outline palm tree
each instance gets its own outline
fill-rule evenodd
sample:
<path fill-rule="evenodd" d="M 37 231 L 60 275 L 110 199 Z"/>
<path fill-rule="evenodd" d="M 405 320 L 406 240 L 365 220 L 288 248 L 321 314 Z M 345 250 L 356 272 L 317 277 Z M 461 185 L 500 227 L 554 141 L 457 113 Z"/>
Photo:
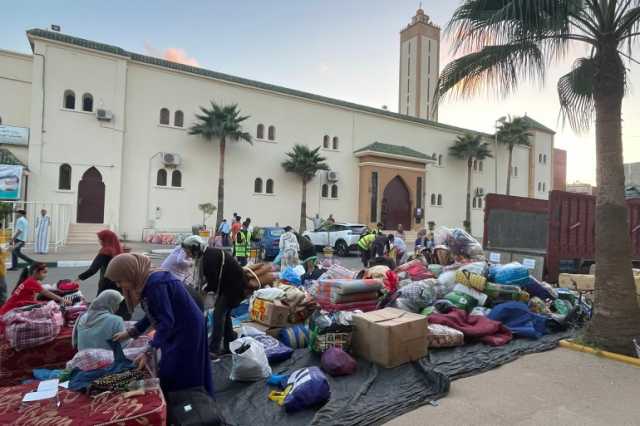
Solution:
<path fill-rule="evenodd" d="M 300 222 L 299 233 L 306 231 L 306 219 L 307 213 L 306 209 L 307 189 L 307 185 L 316 175 L 318 171 L 325 170 L 329 170 L 329 166 L 325 163 L 326 159 L 319 154 L 320 147 L 312 149 L 304 145 L 296 144 L 291 151 L 286 154 L 288 158 L 282 163 L 282 167 L 288 172 L 297 174 L 302 179 L 302 196 L 300 216 Z"/>
<path fill-rule="evenodd" d="M 449 147 L 449 155 L 459 159 L 467 161 L 467 184 L 465 225 L 467 232 L 471 233 L 471 184 L 472 166 L 474 160 L 481 161 L 492 156 L 488 143 L 482 141 L 481 135 L 466 134 L 459 136 L 453 145 Z"/>
<path fill-rule="evenodd" d="M 510 195 L 512 171 L 512 166 L 513 150 L 515 146 L 529 147 L 531 144 L 530 138 L 531 134 L 528 131 L 528 125 L 523 117 L 515 117 L 509 121 L 503 122 L 497 132 L 497 142 L 508 147 L 508 167 L 507 178 L 506 195 Z"/>
<path fill-rule="evenodd" d="M 202 114 L 196 114 L 197 121 L 189 130 L 189 135 L 200 135 L 206 140 L 210 142 L 217 138 L 220 142 L 219 149 L 219 162 L 218 185 L 217 207 L 216 230 L 217 230 L 224 217 L 224 173 L 226 144 L 227 140 L 238 141 L 245 141 L 252 144 L 252 137 L 248 132 L 244 132 L 241 124 L 250 117 L 248 116 L 240 116 L 240 112 L 236 104 L 230 105 L 219 105 L 211 100 L 211 108 L 200 107 Z"/>
<path fill-rule="evenodd" d="M 506 96 L 515 90 L 521 79 L 532 79 L 543 83 L 547 66 L 579 50 L 574 45 L 586 47 L 587 56 L 576 60 L 571 71 L 559 79 L 558 90 L 562 116 L 577 131 L 584 131 L 595 119 L 597 160 L 596 243 L 596 282 L 594 315 L 585 333 L 584 340 L 599 347 L 632 355 L 632 338 L 640 336 L 640 308 L 636 300 L 631 264 L 631 245 L 625 201 L 621 127 L 622 100 L 626 92 L 628 75 L 623 58 L 633 60 L 631 47 L 640 37 L 640 0 L 466 0 L 455 12 L 447 30 L 453 37 L 454 52 L 465 54 L 446 66 L 440 77 L 437 93 L 437 99 L 448 93 L 468 96 L 476 94 L 485 87 Z"/>

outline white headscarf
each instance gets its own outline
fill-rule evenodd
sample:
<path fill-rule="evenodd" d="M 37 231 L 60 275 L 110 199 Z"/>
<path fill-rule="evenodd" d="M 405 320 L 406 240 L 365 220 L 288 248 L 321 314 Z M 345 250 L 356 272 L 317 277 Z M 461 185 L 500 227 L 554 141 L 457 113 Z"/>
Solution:
<path fill-rule="evenodd" d="M 78 326 L 84 328 L 92 327 L 101 320 L 104 316 L 115 313 L 124 299 L 123 295 L 118 292 L 119 291 L 109 289 L 102 292 L 96 297 L 89 307 L 88 311 L 81 317 Z"/>

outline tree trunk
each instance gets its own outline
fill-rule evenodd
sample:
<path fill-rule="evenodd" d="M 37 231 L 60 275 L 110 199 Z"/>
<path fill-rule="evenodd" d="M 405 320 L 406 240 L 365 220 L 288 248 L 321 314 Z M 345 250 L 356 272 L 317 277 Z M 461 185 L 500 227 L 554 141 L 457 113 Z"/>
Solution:
<path fill-rule="evenodd" d="M 585 334 L 585 340 L 599 348 L 628 355 L 634 355 L 632 339 L 640 337 L 640 314 L 632 270 L 631 243 L 627 212 L 624 195 L 624 177 L 621 126 L 622 100 L 624 93 L 624 66 L 617 52 L 617 44 L 610 40 L 601 45 L 596 56 L 597 66 L 594 95 L 596 114 L 597 181 L 595 239 L 596 243 L 595 312 Z"/>
<path fill-rule="evenodd" d="M 226 140 L 223 136 L 220 141 L 219 156 L 219 176 L 218 183 L 217 206 L 217 214 L 216 225 L 215 230 L 219 229 L 220 224 L 224 218 L 224 172 L 225 158 Z"/>
<path fill-rule="evenodd" d="M 300 220 L 299 233 L 302 233 L 306 231 L 306 218 L 307 214 L 306 210 L 307 206 L 307 182 L 303 177 L 302 182 L 302 196 L 301 207 Z"/>
<path fill-rule="evenodd" d="M 472 162 L 471 156 L 468 160 L 467 183 L 466 204 L 465 227 L 469 226 L 468 227 L 467 232 L 471 233 L 471 184 Z"/>
<path fill-rule="evenodd" d="M 510 195 L 511 184 L 512 168 L 513 147 L 514 146 L 510 144 L 508 150 L 509 153 L 508 158 L 508 171 L 507 178 L 506 195 Z"/>

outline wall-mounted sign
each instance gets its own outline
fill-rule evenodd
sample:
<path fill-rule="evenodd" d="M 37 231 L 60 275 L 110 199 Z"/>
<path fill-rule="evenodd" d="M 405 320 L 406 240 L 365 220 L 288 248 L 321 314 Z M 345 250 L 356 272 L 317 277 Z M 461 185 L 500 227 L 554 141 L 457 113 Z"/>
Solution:
<path fill-rule="evenodd" d="M 0 199 L 9 200 L 20 200 L 23 172 L 23 166 L 0 164 Z"/>
<path fill-rule="evenodd" d="M 0 125 L 0 144 L 4 144 L 24 146 L 28 146 L 29 138 L 29 129 L 27 128 L 10 126 L 6 125 Z"/>

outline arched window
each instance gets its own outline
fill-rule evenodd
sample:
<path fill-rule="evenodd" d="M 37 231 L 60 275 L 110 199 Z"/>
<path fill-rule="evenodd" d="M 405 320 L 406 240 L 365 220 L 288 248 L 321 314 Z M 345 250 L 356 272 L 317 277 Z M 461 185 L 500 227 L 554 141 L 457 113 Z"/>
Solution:
<path fill-rule="evenodd" d="M 477 207 L 477 197 L 474 197 L 472 203 L 472 207 L 475 208 Z"/>
<path fill-rule="evenodd" d="M 181 110 L 177 110 L 174 114 L 174 126 L 177 127 L 183 127 L 184 123 L 184 115 L 182 111 Z"/>
<path fill-rule="evenodd" d="M 518 168 L 516 165 L 514 168 L 514 176 L 517 177 L 518 175 Z"/>
<path fill-rule="evenodd" d="M 339 138 L 337 137 L 333 137 L 333 140 L 332 149 L 337 150 L 338 150 L 339 146 Z"/>
<path fill-rule="evenodd" d="M 543 156 L 543 163 L 546 164 L 547 162 L 547 156 L 545 153 Z"/>
<path fill-rule="evenodd" d="M 256 178 L 254 181 L 254 193 L 262 193 L 263 191 L 263 182 L 261 178 Z"/>
<path fill-rule="evenodd" d="M 329 186 L 328 184 L 324 184 L 322 185 L 321 194 L 323 198 L 328 198 L 329 194 Z"/>
<path fill-rule="evenodd" d="M 543 192 L 546 192 L 546 183 L 547 182 L 543 183 Z"/>
<path fill-rule="evenodd" d="M 272 179 L 268 179 L 266 182 L 266 193 L 269 194 L 273 194 L 274 192 L 274 182 Z"/>
<path fill-rule="evenodd" d="M 157 177 L 156 184 L 158 186 L 167 186 L 167 171 L 164 169 L 159 169 L 157 173 Z"/>
<path fill-rule="evenodd" d="M 264 139 L 264 125 L 262 124 L 258 124 L 257 128 L 256 137 L 258 139 Z"/>
<path fill-rule="evenodd" d="M 477 171 L 478 169 L 478 164 L 477 160 L 474 159 L 473 162 L 473 169 Z"/>
<path fill-rule="evenodd" d="M 438 194 L 437 199 L 437 204 L 438 206 L 442 206 L 442 194 Z"/>
<path fill-rule="evenodd" d="M 276 130 L 274 125 L 268 127 L 268 140 L 273 141 L 275 140 L 276 136 Z"/>
<path fill-rule="evenodd" d="M 338 198 L 338 185 L 334 184 L 331 187 L 331 198 Z"/>
<path fill-rule="evenodd" d="M 170 123 L 170 111 L 166 108 L 162 108 L 160 111 L 160 121 L 159 121 L 161 125 L 169 125 Z"/>
<path fill-rule="evenodd" d="M 325 149 L 329 149 L 330 147 L 330 137 L 327 135 L 326 134 L 323 138 L 323 148 Z"/>
<path fill-rule="evenodd" d="M 63 105 L 65 109 L 75 109 L 75 93 L 71 90 L 67 90 L 64 92 Z"/>
<path fill-rule="evenodd" d="M 541 154 L 539 154 L 539 163 L 542 163 L 543 161 L 543 155 Z"/>
<path fill-rule="evenodd" d="M 538 182 L 538 191 L 541 191 L 542 190 L 542 186 L 541 182 Z"/>
<path fill-rule="evenodd" d="M 0 117 L 0 125 L 2 125 L 2 117 Z"/>
<path fill-rule="evenodd" d="M 89 93 L 85 93 L 82 98 L 82 110 L 86 112 L 92 112 L 93 110 L 93 98 L 91 94 Z"/>
<path fill-rule="evenodd" d="M 438 157 L 438 166 L 442 166 L 443 162 L 443 157 L 441 153 Z"/>
<path fill-rule="evenodd" d="M 72 169 L 69 164 L 62 164 L 59 169 L 59 177 L 58 190 L 71 190 L 71 173 Z"/>
<path fill-rule="evenodd" d="M 436 194 L 432 193 L 431 196 L 431 204 L 432 206 L 436 205 Z"/>
<path fill-rule="evenodd" d="M 478 208 L 482 208 L 483 206 L 483 199 L 484 198 L 480 197 L 478 199 Z"/>
<path fill-rule="evenodd" d="M 171 186 L 174 187 L 182 187 L 182 176 L 181 171 L 175 169 L 172 173 L 171 182 Z"/>
<path fill-rule="evenodd" d="M 481 173 L 483 170 L 483 161 L 481 161 L 483 160 L 479 161 L 479 166 L 478 164 L 479 170 Z"/>

